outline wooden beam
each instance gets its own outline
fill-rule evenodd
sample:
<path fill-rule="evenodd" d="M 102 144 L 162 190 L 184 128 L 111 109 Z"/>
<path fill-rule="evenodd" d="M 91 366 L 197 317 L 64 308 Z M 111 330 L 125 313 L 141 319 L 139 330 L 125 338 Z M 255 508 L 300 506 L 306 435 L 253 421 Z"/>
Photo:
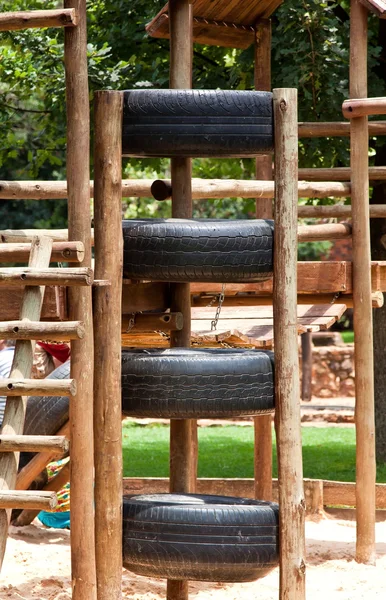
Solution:
<path fill-rule="evenodd" d="M 350 137 L 350 123 L 344 122 L 303 122 L 298 124 L 299 138 L 331 137 Z M 369 136 L 374 137 L 382 135 L 386 135 L 386 121 L 373 121 L 369 123 Z"/>
<path fill-rule="evenodd" d="M 51 452 L 41 453 L 34 456 L 18 473 L 16 483 L 16 489 L 19 490 L 27 489 L 46 467 L 56 456 L 56 454 Z M 68 421 L 56 434 L 58 436 L 70 437 L 70 425 Z"/>
<path fill-rule="evenodd" d="M 350 238 L 352 234 L 352 228 L 350 223 L 340 223 L 336 224 L 330 224 L 310 225 L 298 226 L 298 242 L 314 242 L 322 240 L 334 240 Z"/>
<path fill-rule="evenodd" d="M 170 307 L 170 289 L 168 283 L 142 283 L 132 284 L 125 280 L 122 291 L 122 314 L 126 315 L 137 312 L 146 311 L 163 311 Z"/>
<path fill-rule="evenodd" d="M 207 179 L 192 179 L 192 196 L 193 200 L 207 199 L 208 198 L 221 199 L 225 197 L 256 198 L 258 203 L 261 200 L 273 199 L 275 194 L 275 186 L 274 181 L 270 181 Z M 312 182 L 298 181 L 298 198 L 308 198 L 349 197 L 351 193 L 350 183 L 330 182 Z M 170 180 L 156 180 L 152 186 L 151 190 L 153 195 L 156 200 L 164 200 L 171 197 L 173 192 Z"/>
<path fill-rule="evenodd" d="M 65 379 L 61 380 L 57 379 L 47 379 L 41 380 L 22 378 L 19 379 L 12 375 L 8 378 L 0 378 L 0 395 L 13 396 L 20 397 L 22 393 L 27 396 L 31 395 L 52 396 L 58 395 L 67 396 L 74 396 L 76 393 L 76 384 L 74 379 Z"/>
<path fill-rule="evenodd" d="M 54 242 L 51 255 L 51 262 L 57 262 L 78 263 L 82 262 L 84 255 L 84 246 L 79 242 Z M 30 250 L 30 243 L 0 243 L 0 263 L 17 263 L 28 262 Z"/>
<path fill-rule="evenodd" d="M 67 341 L 73 339 L 82 339 L 84 336 L 84 325 L 80 322 L 71 322 L 57 323 L 47 322 L 9 321 L 7 322 L 0 322 L 0 336 L 4 339 L 22 339 L 26 340 L 30 339 L 51 341 Z"/>
<path fill-rule="evenodd" d="M 0 434 L 0 452 L 50 452 L 55 453 L 60 456 L 69 451 L 69 440 L 64 436 L 49 436 L 27 435 L 4 435 Z"/>
<path fill-rule="evenodd" d="M 278 456 L 280 523 L 280 581 L 279 596 L 280 600 L 305 600 L 305 562 L 304 558 L 305 544 L 305 504 L 303 484 L 301 431 L 300 427 L 298 338 L 297 321 L 297 210 L 298 150 L 297 115 L 297 89 L 275 89 L 274 94 L 275 144 L 275 183 L 276 190 L 274 215 L 275 219 L 273 311 L 274 317 L 275 369 L 275 396 Z"/>
<path fill-rule="evenodd" d="M 372 115 L 381 115 L 386 114 L 386 97 L 380 97 L 378 98 L 360 98 L 347 100 L 343 101 L 342 110 L 344 117 L 350 119 Z"/>
<path fill-rule="evenodd" d="M 170 37 L 170 87 L 176 89 L 187 89 L 192 87 L 193 29 L 193 12 L 190 0 L 170 0 L 169 5 Z M 197 441 L 197 421 L 188 420 L 172 420 L 170 424 L 170 492 L 181 493 L 195 492 L 196 483 L 198 454 Z M 172 218 L 192 218 L 192 161 L 188 158 L 176 158 L 171 160 L 171 177 L 174 190 L 172 196 Z M 184 322 L 182 330 L 171 332 L 170 347 L 189 347 L 191 334 L 190 305 L 190 284 L 174 283 L 170 285 L 171 301 L 171 311 L 182 313 Z M 167 580 L 167 600 L 188 600 L 188 582 Z"/>
<path fill-rule="evenodd" d="M 57 504 L 57 500 L 56 493 L 52 492 L 30 491 L 21 491 L 5 490 L 0 492 L 0 509 L 4 510 L 15 509 L 22 509 L 26 508 L 31 509 L 37 509 L 47 511 L 53 510 Z"/>
<path fill-rule="evenodd" d="M 270 415 L 262 415 L 254 418 L 254 468 L 255 484 L 254 497 L 261 500 L 270 501 L 272 497 L 272 420 Z M 271 21 L 267 19 L 258 20 L 255 26 L 254 83 L 255 90 L 266 91 L 271 91 L 271 48 L 272 32 Z M 268 155 L 256 156 L 256 180 L 272 180 L 273 176 L 272 163 L 272 156 Z M 273 204 L 272 199 L 257 199 L 256 200 L 255 218 L 268 219 L 273 219 Z"/>
<path fill-rule="evenodd" d="M 152 313 L 144 314 L 142 313 L 125 316 L 122 320 L 122 331 L 123 333 L 151 331 L 155 331 L 159 330 L 164 331 L 180 331 L 183 327 L 183 317 L 182 313 L 170 312 L 163 312 L 161 313 Z"/>
<path fill-rule="evenodd" d="M 360 0 L 362 4 L 377 16 L 382 19 L 386 18 L 386 1 L 384 0 Z"/>
<path fill-rule="evenodd" d="M 299 218 L 350 218 L 352 214 L 352 207 L 348 205 L 335 204 L 337 205 L 312 206 L 304 205 L 299 206 L 298 213 Z M 386 218 L 386 205 L 370 205 L 369 210 L 369 214 L 370 218 Z"/>
<path fill-rule="evenodd" d="M 46 287 L 43 304 L 41 317 L 45 320 L 62 320 L 67 318 L 67 313 L 66 290 L 64 287 L 54 287 L 50 286 Z M 23 295 L 25 288 L 10 286 L 1 286 L 1 293 L 2 301 L 1 314 L 3 320 L 15 320 L 19 318 Z"/>
<path fill-rule="evenodd" d="M 51 491 L 57 492 L 61 490 L 68 483 L 70 479 L 70 464 L 66 463 L 62 468 L 56 476 L 44 487 L 42 491 L 46 492 Z M 32 509 L 24 509 L 17 517 L 13 522 L 13 525 L 18 526 L 26 526 L 32 523 L 32 522 L 38 515 L 39 511 Z"/>
<path fill-rule="evenodd" d="M 312 493 L 315 488 L 315 483 L 322 484 L 323 491 L 321 504 L 325 506 L 343 506 L 356 507 L 356 484 L 352 482 L 343 482 L 320 480 L 304 479 L 306 507 L 307 511 L 311 511 L 313 503 Z M 197 494 L 221 495 L 252 498 L 254 490 L 254 479 L 228 479 L 200 478 L 197 481 Z M 168 493 L 168 478 L 123 478 L 123 493 L 129 495 L 138 495 L 156 493 Z M 376 509 L 386 510 L 386 484 L 376 484 Z M 274 478 L 272 482 L 273 490 L 273 501 L 278 501 L 278 480 Z"/>
<path fill-rule="evenodd" d="M 273 301 L 273 295 L 259 295 L 249 294 L 247 295 L 241 295 L 225 296 L 223 304 L 223 308 L 233 306 L 253 306 L 257 307 L 266 306 L 271 306 Z M 332 304 L 336 302 L 335 294 L 324 295 L 304 294 L 298 295 L 297 302 L 298 306 L 304 304 L 309 305 Z M 201 306 L 206 307 L 214 294 L 203 296 L 192 296 L 192 306 L 197 307 Z M 384 304 L 384 296 L 382 292 L 374 292 L 372 295 L 372 304 L 373 308 L 381 308 Z M 345 294 L 340 297 L 340 302 L 344 302 L 347 308 L 353 308 L 353 302 L 352 294 Z"/>
<path fill-rule="evenodd" d="M 97 278 L 109 281 L 110 286 L 96 288 L 94 292 L 94 329 L 95 351 L 94 384 L 95 507 L 96 531 L 96 563 L 98 600 L 119 600 L 122 596 L 121 586 L 122 570 L 122 416 L 121 371 L 121 337 L 123 246 L 121 206 L 122 137 L 123 93 L 114 91 L 96 92 L 94 102 L 94 182 L 95 272 Z"/>
<path fill-rule="evenodd" d="M 20 11 L 14 12 L 8 12 L 0 13 L 0 31 L 5 31 L 24 30 L 29 28 L 66 27 L 75 27 L 78 23 L 78 19 L 76 9 L 54 9 L 52 10 Z"/>
<path fill-rule="evenodd" d="M 97 600 L 96 580 L 94 520 L 94 468 L 93 445 L 93 353 L 92 292 L 91 288 L 82 287 L 68 289 L 70 320 L 82 320 L 85 325 L 85 338 L 71 342 L 71 375 L 78 383 L 76 400 L 70 404 L 71 444 L 71 564 L 72 600 Z M 64 33 L 64 58 L 66 89 L 67 139 L 68 233 L 68 240 L 83 242 L 85 250 L 84 267 L 91 267 L 90 163 L 90 117 L 87 54 L 87 27 L 86 0 L 64 0 L 64 8 L 74 8 L 79 16 L 79 25 L 75 28 L 65 28 Z"/>
<path fill-rule="evenodd" d="M 332 168 L 307 168 L 299 169 L 298 174 L 299 180 L 316 181 L 350 181 L 351 175 L 351 171 L 350 167 L 336 167 Z M 386 180 L 386 167 L 369 167 L 369 181 L 377 181 Z"/>
<path fill-rule="evenodd" d="M 27 398 L 19 394 L 14 398 L 7 398 L 2 428 L 2 433 L 6 435 L 19 435 L 23 433 L 27 402 Z M 10 374 L 10 379 L 17 378 L 21 380 L 30 377 L 33 363 L 33 357 L 35 342 L 27 340 L 18 340 L 16 343 L 14 356 Z M 20 313 L 20 320 L 27 319 L 34 321 L 39 321 L 45 288 L 35 286 L 25 290 Z M 8 492 L 15 488 L 19 459 L 19 453 L 2 453 L 0 457 L 0 492 Z M 32 244 L 29 264 L 29 268 L 43 268 L 49 265 L 52 246 L 52 242 L 47 238 L 36 238 Z M 0 510 L 0 569 L 3 562 L 10 519 L 10 511 Z"/>
<path fill-rule="evenodd" d="M 82 267 L 78 268 L 48 268 L 44 269 L 25 267 L 8 267 L 0 269 L 0 286 L 53 286 L 91 286 L 93 281 L 93 272 L 91 268 Z"/>
<path fill-rule="evenodd" d="M 356 561 L 368 564 L 375 564 L 375 484 L 376 480 L 375 443 L 373 339 L 371 296 L 372 292 L 369 213 L 368 154 L 368 123 L 366 115 L 351 119 L 351 166 L 353 249 L 353 281 L 355 352 L 355 382 L 356 400 L 355 417 L 356 432 L 357 530 Z M 367 27 L 368 11 L 358 0 L 351 0 L 350 23 L 350 98 L 367 98 Z"/>

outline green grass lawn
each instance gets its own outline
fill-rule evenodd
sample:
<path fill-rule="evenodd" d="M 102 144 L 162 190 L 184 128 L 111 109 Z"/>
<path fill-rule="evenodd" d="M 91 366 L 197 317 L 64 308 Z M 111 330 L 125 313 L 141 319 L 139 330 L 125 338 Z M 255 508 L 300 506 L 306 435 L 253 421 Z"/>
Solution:
<path fill-rule="evenodd" d="M 237 426 L 236 425 L 199 428 L 199 477 L 234 478 L 253 478 L 253 427 Z M 346 427 L 338 428 L 325 428 L 307 427 L 302 429 L 303 445 L 304 477 L 309 478 L 348 481 L 355 481 L 355 429 Z M 123 443 L 124 477 L 167 477 L 169 473 L 169 427 L 164 425 L 141 425 L 126 423 L 123 427 Z M 378 466 L 377 481 L 381 483 L 386 482 L 386 464 Z M 274 443 L 274 476 L 277 477 L 276 464 L 276 447 Z"/>
<path fill-rule="evenodd" d="M 342 331 L 341 334 L 344 342 L 347 343 L 353 343 L 354 341 L 354 332 L 352 331 Z"/>

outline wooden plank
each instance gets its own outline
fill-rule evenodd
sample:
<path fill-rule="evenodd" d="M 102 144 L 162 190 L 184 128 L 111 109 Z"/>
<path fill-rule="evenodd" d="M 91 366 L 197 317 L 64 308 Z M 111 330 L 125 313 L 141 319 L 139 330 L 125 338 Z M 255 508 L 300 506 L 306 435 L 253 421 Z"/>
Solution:
<path fill-rule="evenodd" d="M 245 320 L 249 319 L 256 320 L 273 318 L 273 306 L 261 306 L 231 307 L 223 306 L 220 315 L 220 322 L 228 319 L 232 320 L 241 319 Z M 338 319 L 343 315 L 346 309 L 346 305 L 339 303 L 324 305 L 302 305 L 297 307 L 297 314 L 298 318 L 304 317 L 310 319 L 320 317 L 331 317 Z M 197 320 L 210 320 L 214 315 L 214 310 L 212 307 L 198 308 L 192 307 L 192 319 Z"/>
<path fill-rule="evenodd" d="M 81 339 L 84 335 L 84 324 L 78 321 L 74 322 L 57 323 L 45 322 L 7 321 L 9 322 L 0 322 L 0 335 L 4 339 L 22 339 L 26 340 L 30 339 L 50 341 L 68 341 L 72 339 Z"/>
<path fill-rule="evenodd" d="M 21 491 L 5 490 L 0 492 L 0 509 L 4 510 L 17 509 L 22 509 L 26 508 L 31 509 L 37 509 L 47 511 L 53 510 L 57 504 L 57 500 L 56 493 L 52 492 L 32 491 Z"/>
<path fill-rule="evenodd" d="M 350 156 L 352 196 L 353 252 L 353 284 L 355 348 L 355 385 L 356 405 L 355 414 L 356 436 L 357 528 L 356 561 L 374 565 L 376 560 L 375 541 L 375 487 L 376 477 L 375 444 L 373 337 L 371 294 L 371 261 L 369 215 L 368 148 L 368 124 L 366 115 L 351 119 L 351 133 Z M 358 0 L 351 0 L 350 25 L 350 98 L 367 98 L 367 31 L 368 11 Z"/>
<path fill-rule="evenodd" d="M 307 168 L 299 169 L 298 176 L 299 180 L 318 181 L 350 181 L 351 175 L 351 171 L 350 167 L 336 167 L 332 168 Z M 378 167 L 369 167 L 369 180 L 374 181 L 386 180 L 386 167 Z"/>
<path fill-rule="evenodd" d="M 69 451 L 69 440 L 64 436 L 49 436 L 27 435 L 6 435 L 0 434 L 0 452 L 53 452 L 60 456 Z"/>
<path fill-rule="evenodd" d="M 217 1 L 209 3 L 205 0 L 193 0 L 194 19 L 193 24 L 193 41 L 197 43 L 235 48 L 246 48 L 254 42 L 254 35 L 253 28 L 258 18 L 266 18 L 270 16 L 283 0 L 251 0 L 251 2 L 240 4 L 239 0 Z M 149 35 L 160 38 L 170 38 L 170 28 L 168 11 L 170 3 L 165 6 L 147 26 L 146 29 Z"/>
<path fill-rule="evenodd" d="M 362 4 L 372 12 L 378 16 L 378 17 L 383 19 L 386 18 L 386 1 L 384 0 L 360 0 Z"/>
<path fill-rule="evenodd" d="M 122 129 L 123 95 L 120 91 L 96 92 L 94 99 L 94 190 L 95 264 L 95 274 L 98 279 L 108 280 L 111 285 L 97 288 L 94 292 L 94 331 L 95 353 L 94 378 L 94 421 L 95 477 L 96 561 L 98 600 L 117 600 L 121 598 L 122 557 L 122 442 L 121 344 L 120 333 L 121 327 L 122 297 L 123 246 L 120 185 L 122 168 Z M 109 486 L 104 485 L 108 478 Z"/>
<path fill-rule="evenodd" d="M 311 510 L 310 495 L 306 491 L 316 482 L 322 483 L 323 487 L 323 502 L 324 506 L 344 506 L 355 507 L 356 503 L 356 499 L 355 492 L 356 484 L 351 482 L 341 482 L 333 481 L 304 479 L 306 506 L 307 510 Z M 254 488 L 254 479 L 227 479 L 199 478 L 197 481 L 197 493 L 202 494 L 232 496 L 249 498 L 253 498 Z M 129 495 L 137 495 L 155 493 L 167 493 L 168 489 L 168 478 L 123 478 L 123 493 Z M 386 510 L 386 484 L 376 484 L 376 508 L 382 510 Z M 277 479 L 273 479 L 273 500 L 278 501 L 278 484 Z"/>
<path fill-rule="evenodd" d="M 14 398 L 7 398 L 2 428 L 2 433 L 6 435 L 21 435 L 23 432 L 27 402 L 27 398 L 20 395 Z M 22 379 L 30 377 L 33 361 L 35 342 L 27 340 L 17 340 L 10 376 L 11 379 L 15 378 Z M 44 296 L 44 288 L 38 287 L 30 287 L 25 290 L 20 313 L 20 319 L 39 320 Z M 0 492 L 13 490 L 15 486 L 19 459 L 19 453 L 2 453 L 0 457 Z M 47 238 L 36 238 L 31 246 L 31 253 L 29 261 L 29 268 L 43 268 L 49 265 L 52 246 L 51 240 Z M 3 562 L 10 518 L 10 511 L 0 510 L 0 569 Z"/>
<path fill-rule="evenodd" d="M 171 332 L 172 331 L 180 331 L 183 327 L 183 317 L 182 313 L 168 312 L 161 312 L 163 313 L 134 314 L 127 316 L 122 319 L 122 333 L 153 331 L 158 331 L 158 330 Z"/>
<path fill-rule="evenodd" d="M 84 320 L 86 336 L 81 340 L 71 341 L 71 376 L 78 382 L 78 392 L 75 401 L 70 404 L 71 444 L 71 563 L 72 600 L 96 600 L 97 594 L 96 586 L 94 500 L 93 412 L 93 335 L 92 312 L 92 289 L 84 288 L 69 288 L 68 293 L 71 320 Z M 65 28 L 64 33 L 64 58 L 66 89 L 67 142 L 68 225 L 68 240 L 83 242 L 85 250 L 84 267 L 91 267 L 90 161 L 90 117 L 87 54 L 87 25 L 86 0 L 64 0 L 64 7 L 77 9 L 80 24 L 75 28 Z"/>
<path fill-rule="evenodd" d="M 66 293 L 65 288 L 46 286 L 45 291 L 42 312 L 42 319 L 47 320 L 62 320 L 67 318 Z M 18 319 L 24 291 L 24 288 L 19 288 L 2 286 L 1 303 L 1 316 L 3 320 L 14 320 Z"/>
<path fill-rule="evenodd" d="M 15 12 L 6 12 L 0 13 L 0 31 L 7 31 L 22 30 L 30 28 L 63 27 L 75 27 L 78 23 L 78 19 L 76 9 L 53 9 L 51 10 L 19 11 Z"/>
<path fill-rule="evenodd" d="M 125 315 L 141 311 L 163 311 L 170 307 L 170 287 L 168 283 L 143 283 L 131 284 L 124 281 L 124 284 L 122 290 L 122 313 Z"/>

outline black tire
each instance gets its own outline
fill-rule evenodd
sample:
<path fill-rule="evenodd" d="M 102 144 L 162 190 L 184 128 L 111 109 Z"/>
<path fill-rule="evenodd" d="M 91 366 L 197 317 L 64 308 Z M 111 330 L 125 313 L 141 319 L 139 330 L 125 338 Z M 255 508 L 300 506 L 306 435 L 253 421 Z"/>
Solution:
<path fill-rule="evenodd" d="M 130 90 L 124 92 L 123 135 L 123 155 L 130 156 L 169 157 L 243 157 L 273 152 L 273 101 L 271 92 L 208 90 L 168 90 Z"/>
<path fill-rule="evenodd" d="M 145 496 L 123 497 L 123 566 L 137 574 L 152 577 L 163 577 L 168 579 L 231 582 L 244 582 L 253 581 L 264 576 L 278 564 L 279 542 L 278 504 L 246 499 L 219 496 L 160 494 Z"/>
<path fill-rule="evenodd" d="M 274 412 L 274 370 L 272 353 L 252 350 L 226 349 L 193 349 L 175 348 L 155 350 L 128 350 L 122 352 L 122 410 L 124 415 L 130 416 L 173 419 L 178 418 L 224 418 L 240 416 L 256 415 Z"/>
<path fill-rule="evenodd" d="M 134 279 L 144 279 L 152 281 L 242 283 L 263 281 L 272 277 L 273 265 L 273 221 L 259 220 L 226 220 L 194 219 L 190 220 L 176 219 L 137 219 L 123 222 L 124 250 L 124 277 Z"/>
<path fill-rule="evenodd" d="M 69 398 L 62 396 L 51 396 L 47 397 L 39 396 L 29 396 L 27 404 L 24 432 L 25 435 L 54 435 L 65 424 L 69 417 Z M 46 379 L 66 379 L 70 377 L 70 362 L 68 361 L 55 369 Z M 35 454 L 32 453 L 21 453 L 20 458 L 19 469 L 27 464 Z"/>

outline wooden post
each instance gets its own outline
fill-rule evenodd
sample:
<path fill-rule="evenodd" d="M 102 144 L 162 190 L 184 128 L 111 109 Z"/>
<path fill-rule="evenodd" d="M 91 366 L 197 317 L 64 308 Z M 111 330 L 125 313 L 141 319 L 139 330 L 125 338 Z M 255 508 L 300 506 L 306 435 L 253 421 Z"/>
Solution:
<path fill-rule="evenodd" d="M 94 204 L 95 274 L 99 279 L 108 280 L 111 285 L 98 287 L 94 291 L 94 331 L 95 353 L 94 388 L 95 498 L 96 540 L 96 559 L 98 600 L 119 600 L 121 596 L 122 561 L 122 475 L 121 374 L 121 331 L 123 252 L 121 200 L 122 153 L 121 149 L 122 131 L 123 96 L 120 91 L 96 92 L 94 103 L 95 142 L 94 147 Z"/>
<path fill-rule="evenodd" d="M 192 67 L 193 45 L 192 39 L 193 21 L 193 14 L 190 0 L 170 0 L 169 5 L 170 37 L 170 87 L 177 89 L 188 89 L 192 87 Z M 193 420 L 172 420 L 170 426 L 170 492 L 182 493 L 195 491 L 197 470 L 197 422 Z M 173 188 L 172 205 L 172 218 L 192 218 L 192 194 L 191 185 L 192 169 L 191 158 L 179 158 L 171 160 L 171 176 Z M 171 347 L 189 347 L 191 330 L 190 305 L 190 284 L 174 283 L 171 287 L 171 311 L 183 313 L 183 329 L 171 332 L 170 343 Z M 167 585 L 167 600 L 188 600 L 188 582 L 168 580 Z"/>
<path fill-rule="evenodd" d="M 303 402 L 310 402 L 312 395 L 312 332 L 307 332 L 301 335 L 302 361 L 302 382 L 301 397 Z"/>
<path fill-rule="evenodd" d="M 368 129 L 367 116 L 351 119 L 351 164 L 352 210 L 354 321 L 355 341 L 355 377 L 356 399 L 355 419 L 356 427 L 356 466 L 357 530 L 356 561 L 375 565 L 375 486 L 376 476 L 375 453 L 374 381 L 373 376 L 373 338 L 371 292 L 371 267 L 370 244 L 368 168 Z M 351 0 L 350 45 L 350 98 L 362 98 L 367 96 L 367 9 L 357 0 Z"/>
<path fill-rule="evenodd" d="M 255 498 L 268 501 L 272 500 L 272 418 L 270 414 L 254 418 L 254 466 L 255 488 Z M 255 29 L 255 55 L 254 86 L 257 91 L 271 91 L 271 21 L 265 19 L 257 22 Z M 272 155 L 263 155 L 256 157 L 256 180 L 272 180 Z M 273 218 L 272 199 L 256 199 L 256 218 L 269 219 Z"/>
<path fill-rule="evenodd" d="M 19 435 L 23 433 L 27 401 L 27 397 L 19 396 L 7 399 L 2 427 L 2 433 L 6 435 Z M 17 340 L 14 357 L 9 377 L 23 379 L 30 376 L 32 367 L 35 342 L 28 340 Z M 32 287 L 25 290 L 19 319 L 37 321 L 40 317 L 44 294 L 44 288 L 38 287 Z M 0 457 L 0 491 L 11 491 L 15 489 L 19 458 L 19 453 L 2 453 Z M 46 238 L 36 238 L 32 244 L 29 263 L 29 267 L 44 267 L 49 265 L 52 245 L 51 239 Z M 6 545 L 10 515 L 10 511 L 0 510 L 0 569 L 3 562 Z"/>
<path fill-rule="evenodd" d="M 305 543 L 304 521 L 305 517 L 305 502 L 303 486 L 301 430 L 300 424 L 298 339 L 297 332 L 297 201 L 298 138 L 297 133 L 297 89 L 275 89 L 274 95 L 275 141 L 275 178 L 276 186 L 275 209 L 274 270 L 274 300 L 273 304 L 274 318 L 275 378 L 279 488 L 280 522 L 280 600 L 305 600 L 305 563 L 304 559 Z"/>
<path fill-rule="evenodd" d="M 96 572 L 95 565 L 93 453 L 93 340 L 92 313 L 92 292 L 90 288 L 71 288 L 68 292 L 70 319 L 84 321 L 85 329 L 85 338 L 71 342 L 71 376 L 76 380 L 78 392 L 70 407 L 71 451 L 71 559 L 73 600 L 96 600 Z M 90 132 L 87 50 L 86 0 L 64 0 L 64 8 L 76 8 L 79 20 L 78 26 L 73 28 L 65 28 L 65 61 L 67 128 L 67 161 L 68 237 L 70 241 L 79 241 L 84 244 L 85 254 L 83 265 L 91 268 L 91 233 L 89 156 Z"/>

